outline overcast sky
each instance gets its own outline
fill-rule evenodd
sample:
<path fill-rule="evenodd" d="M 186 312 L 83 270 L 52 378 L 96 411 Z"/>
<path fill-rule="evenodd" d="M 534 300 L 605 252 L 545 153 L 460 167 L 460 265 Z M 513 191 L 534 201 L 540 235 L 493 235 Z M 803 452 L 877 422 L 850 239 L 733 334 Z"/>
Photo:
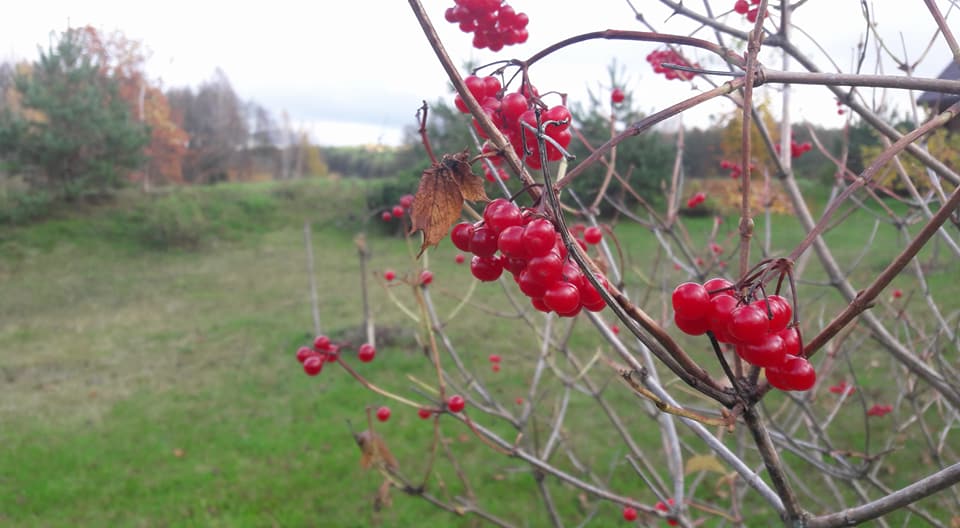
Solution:
<path fill-rule="evenodd" d="M 402 128 L 412 124 L 421 99 L 432 101 L 446 93 L 446 80 L 406 1 L 398 0 L 297 2 L 293 0 L 230 3 L 175 0 L 153 3 L 67 0 L 31 0 L 7 9 L 0 21 L 0 60 L 35 60 L 38 45 L 47 46 L 51 32 L 89 24 L 106 33 L 119 29 L 129 38 L 142 41 L 152 54 L 147 73 L 165 87 L 194 86 L 211 77 L 217 66 L 225 72 L 240 97 L 257 101 L 278 116 L 285 111 L 321 144 L 398 143 Z M 496 53 L 471 49 L 470 37 L 442 19 L 452 0 L 423 0 L 454 61 L 484 63 L 512 56 L 523 58 L 553 42 L 575 34 L 609 28 L 642 30 L 625 0 L 510 0 L 511 5 L 530 16 L 528 43 Z M 655 111 L 692 95 L 690 83 L 665 80 L 653 74 L 644 57 L 656 46 L 646 43 L 592 42 L 565 50 L 532 68 L 531 77 L 537 88 L 569 93 L 572 100 L 585 100 L 588 89 L 597 90 L 607 78 L 606 70 L 614 59 L 625 67 L 629 89 L 644 112 Z M 858 0 L 810 0 L 795 14 L 794 23 L 810 35 L 795 34 L 795 42 L 825 70 L 833 70 L 816 44 L 829 51 L 841 69 L 850 72 L 857 44 L 863 40 L 864 25 Z M 924 52 L 936 29 L 920 0 L 877 0 L 870 2 L 887 47 L 914 60 Z M 842 124 L 831 95 L 823 88 L 797 88 L 794 117 L 833 127 Z M 661 31 L 686 35 L 698 27 L 670 14 L 658 0 L 633 0 L 651 24 Z M 918 68 L 916 75 L 936 77 L 949 61 L 949 49 L 938 40 Z M 730 112 L 730 105 L 719 100 L 683 117 L 687 126 L 708 126 L 711 117 Z M 908 94 L 896 94 L 888 100 L 903 111 L 908 110 Z M 749 25 L 737 14 L 729 14 L 727 21 L 744 29 Z M 780 59 L 770 54 L 761 57 L 766 64 L 779 69 Z M 690 55 L 706 66 L 712 59 L 693 49 Z M 960 32 L 957 13 L 949 12 L 948 23 Z M 948 0 L 937 0 L 944 13 L 952 6 Z M 735 0 L 723 0 L 713 5 L 731 8 Z M 713 34 L 702 29 L 695 35 L 709 39 Z M 760 92 L 778 98 L 771 87 Z"/>

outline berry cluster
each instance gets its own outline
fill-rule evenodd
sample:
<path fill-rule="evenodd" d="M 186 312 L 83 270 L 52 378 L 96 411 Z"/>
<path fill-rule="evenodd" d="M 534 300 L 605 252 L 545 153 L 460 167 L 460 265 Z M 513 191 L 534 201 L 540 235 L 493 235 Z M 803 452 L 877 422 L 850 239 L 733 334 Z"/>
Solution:
<path fill-rule="evenodd" d="M 499 130 L 508 138 L 515 153 L 532 169 L 541 169 L 541 161 L 537 134 L 520 123 L 526 123 L 536 130 L 537 122 L 535 107 L 540 104 L 537 90 L 531 86 L 523 86 L 520 91 L 507 94 L 502 93 L 500 81 L 494 76 L 482 77 L 471 75 L 464 79 L 468 89 Z M 544 124 L 544 134 L 565 150 L 570 143 L 573 134 L 569 129 L 571 114 L 564 105 L 556 105 L 542 112 L 541 119 Z M 551 161 L 558 161 L 563 156 L 562 152 L 548 140 L 545 144 L 547 159 Z M 464 113 L 469 113 L 469 109 L 458 94 L 454 100 L 456 108 Z M 475 118 L 472 123 L 480 136 L 487 140 L 487 135 L 480 127 Z M 491 155 L 491 159 L 497 167 L 502 161 L 501 156 Z M 494 146 L 486 146 L 483 152 L 490 154 L 495 151 Z M 492 179 L 492 175 L 488 175 L 488 179 Z"/>
<path fill-rule="evenodd" d="M 573 261 L 567 259 L 567 249 L 552 223 L 529 209 L 522 210 L 510 201 L 500 198 L 490 202 L 484 210 L 482 221 L 475 223 L 463 222 L 453 227 L 450 237 L 454 245 L 461 250 L 473 253 L 470 268 L 475 278 L 482 281 L 498 280 L 504 270 L 511 272 L 521 291 L 530 298 L 533 306 L 542 312 L 555 312 L 562 317 L 573 317 L 584 308 L 591 311 L 600 311 L 606 306 L 601 296 Z M 605 277 L 599 278 L 605 285 Z"/>
<path fill-rule="evenodd" d="M 656 510 L 664 512 L 669 512 L 671 508 L 676 504 L 673 498 L 668 499 L 669 506 L 662 501 L 658 501 L 655 507 Z M 667 524 L 670 526 L 676 526 L 679 524 L 677 520 L 673 519 L 667 519 Z"/>
<path fill-rule="evenodd" d="M 749 0 L 749 4 L 746 0 L 737 0 L 734 6 L 734 11 L 739 14 L 746 15 L 747 20 L 752 23 L 756 22 L 759 12 L 759 8 L 760 0 Z"/>
<path fill-rule="evenodd" d="M 686 204 L 687 208 L 691 209 L 699 205 L 705 201 L 706 197 L 705 193 L 701 192 L 697 192 L 689 198 Z"/>
<path fill-rule="evenodd" d="M 490 354 L 488 358 L 491 364 L 491 368 L 494 373 L 499 372 L 501 367 L 500 362 L 501 364 L 501 356 L 497 354 Z"/>
<path fill-rule="evenodd" d="M 797 158 L 804 154 L 812 149 L 812 146 L 810 142 L 798 143 L 794 140 L 791 139 L 790 148 L 791 158 Z M 782 151 L 779 143 L 774 146 L 778 155 Z"/>
<path fill-rule="evenodd" d="M 893 411 L 893 407 L 891 405 L 887 405 L 875 404 L 866 412 L 867 416 L 881 417 Z"/>
<path fill-rule="evenodd" d="M 303 366 L 304 371 L 311 376 L 316 376 L 321 372 L 324 364 L 338 359 L 342 345 L 334 343 L 326 335 L 320 335 L 315 338 L 311 347 L 305 346 L 300 347 L 296 353 L 296 358 Z M 358 357 L 361 361 L 368 362 L 372 360 L 375 354 L 375 350 L 373 346 L 369 344 L 363 344 L 358 351 Z"/>
<path fill-rule="evenodd" d="M 842 381 L 835 385 L 829 387 L 829 392 L 836 394 L 842 394 L 849 395 L 853 394 L 856 390 L 854 386 L 846 384 L 846 381 Z"/>
<path fill-rule="evenodd" d="M 455 0 L 455 5 L 445 10 L 445 19 L 449 22 L 459 24 L 459 28 L 466 33 L 474 33 L 473 46 L 479 49 L 487 48 L 495 52 L 499 51 L 505 46 L 523 43 L 528 39 L 527 27 L 529 20 L 525 13 L 518 13 L 509 5 L 501 0 Z"/>
<path fill-rule="evenodd" d="M 391 210 L 386 210 L 381 213 L 381 218 L 385 223 L 395 218 L 402 218 L 405 213 L 410 209 L 414 200 L 414 196 L 411 194 L 406 194 L 400 198 L 399 203 L 393 206 Z"/>
<path fill-rule="evenodd" d="M 840 99 L 836 100 L 837 112 L 838 115 L 844 115 L 845 111 L 843 107 L 843 103 Z"/>
<path fill-rule="evenodd" d="M 722 160 L 720 164 L 721 168 L 726 170 L 730 170 L 730 179 L 737 179 L 741 176 L 742 172 L 742 167 L 738 164 L 734 162 L 727 160 Z"/>
<path fill-rule="evenodd" d="M 656 50 L 647 55 L 646 60 L 653 68 L 654 72 L 662 74 L 669 80 L 681 79 L 682 80 L 691 80 L 696 74 L 692 72 L 683 71 L 665 67 L 664 68 L 663 63 L 667 63 L 696 68 L 701 66 L 697 63 L 691 64 L 678 53 L 671 49 L 665 49 L 661 50 Z"/>
<path fill-rule="evenodd" d="M 701 335 L 710 331 L 718 342 L 732 344 L 740 358 L 754 366 L 764 368 L 767 380 L 775 389 L 803 391 L 810 389 L 816 381 L 816 373 L 808 360 L 800 355 L 802 350 L 799 330 L 790 324 L 792 316 L 792 308 L 788 300 L 778 295 L 772 295 L 752 301 L 739 295 L 731 282 L 721 278 L 714 278 L 703 284 L 690 282 L 679 285 L 672 294 L 672 302 L 675 313 L 674 322 L 680 330 L 690 335 Z"/>

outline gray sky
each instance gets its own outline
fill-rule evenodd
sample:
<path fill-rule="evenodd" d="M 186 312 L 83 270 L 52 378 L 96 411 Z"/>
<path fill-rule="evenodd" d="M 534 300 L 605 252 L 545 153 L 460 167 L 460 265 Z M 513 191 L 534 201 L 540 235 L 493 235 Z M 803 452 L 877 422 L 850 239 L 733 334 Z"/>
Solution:
<path fill-rule="evenodd" d="M 315 140 L 324 144 L 397 143 L 402 127 L 413 124 L 415 111 L 422 99 L 432 101 L 445 94 L 446 80 L 406 1 L 397 0 L 297 2 L 293 0 L 230 3 L 172 0 L 158 3 L 52 0 L 20 2 L 0 19 L 0 60 L 36 59 L 38 45 L 47 45 L 51 32 L 89 24 L 107 33 L 120 29 L 128 38 L 141 40 L 152 53 L 147 73 L 167 87 L 199 84 L 221 67 L 242 99 L 254 99 L 279 116 L 285 110 L 293 121 L 310 130 Z M 643 111 L 655 111 L 693 94 L 691 84 L 655 76 L 644 58 L 656 46 L 648 43 L 590 42 L 561 52 L 531 69 L 532 82 L 542 91 L 554 90 L 568 93 L 573 101 L 586 99 L 587 89 L 598 90 L 607 79 L 606 70 L 614 59 L 625 67 L 629 89 Z M 583 32 L 612 28 L 641 30 L 625 0 L 511 0 L 510 5 L 529 15 L 529 42 L 495 53 L 471 49 L 469 36 L 442 18 L 452 0 L 423 0 L 451 56 L 461 64 L 471 59 L 479 64 L 514 56 L 523 58 L 553 42 Z M 834 70 L 816 44 L 829 51 L 841 70 L 850 72 L 856 47 L 865 29 L 858 0 L 810 0 L 795 14 L 794 22 L 810 36 L 795 33 L 795 42 L 825 70 Z M 920 0 L 875 0 L 871 2 L 886 45 L 897 54 L 916 59 L 924 52 L 936 29 Z M 822 88 L 797 88 L 793 118 L 835 127 L 842 124 L 831 95 Z M 659 31 L 710 38 L 713 34 L 677 17 L 669 18 L 669 12 L 656 0 L 633 0 Z M 940 41 L 930 49 L 915 75 L 936 77 L 945 67 L 951 54 Z M 705 126 L 731 109 L 729 102 L 716 101 L 684 116 L 684 125 Z M 889 93 L 886 100 L 902 112 L 910 109 L 908 95 Z M 763 63 L 779 69 L 781 60 L 771 52 L 762 56 Z M 700 51 L 691 51 L 691 57 L 708 67 L 713 59 Z M 730 14 L 727 21 L 745 30 L 749 25 L 739 15 Z M 730 9 L 735 0 L 713 1 L 716 9 Z M 780 97 L 772 87 L 759 90 L 776 101 Z M 948 22 L 960 32 L 956 13 L 950 12 Z M 944 13 L 952 6 L 948 0 L 937 0 Z M 871 54 L 869 70 L 876 68 L 876 55 Z M 892 74 L 889 60 L 881 65 Z"/>

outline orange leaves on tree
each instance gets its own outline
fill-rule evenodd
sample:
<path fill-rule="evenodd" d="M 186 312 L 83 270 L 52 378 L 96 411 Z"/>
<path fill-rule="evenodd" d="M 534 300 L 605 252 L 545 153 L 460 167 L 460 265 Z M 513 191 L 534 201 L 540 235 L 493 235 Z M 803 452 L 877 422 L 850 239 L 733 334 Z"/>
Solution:
<path fill-rule="evenodd" d="M 423 240 L 418 257 L 429 246 L 435 246 L 444 238 L 453 224 L 459 219 L 464 200 L 471 201 L 490 201 L 484 191 L 482 178 L 472 173 L 468 158 L 468 153 L 465 149 L 462 153 L 444 155 L 440 161 L 423 172 L 412 206 L 410 215 L 412 223 L 411 232 L 419 230 L 423 231 Z"/>

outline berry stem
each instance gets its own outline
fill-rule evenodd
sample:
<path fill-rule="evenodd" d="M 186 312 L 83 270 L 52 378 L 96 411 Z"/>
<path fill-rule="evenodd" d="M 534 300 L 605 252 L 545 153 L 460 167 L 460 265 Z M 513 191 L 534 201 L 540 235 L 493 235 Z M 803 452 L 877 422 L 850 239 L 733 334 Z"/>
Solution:
<path fill-rule="evenodd" d="M 381 388 L 368 380 L 362 376 L 351 367 L 343 360 L 342 356 L 338 356 L 336 362 L 342 366 L 346 371 L 366 388 L 376 393 L 416 409 L 420 409 L 421 405 L 412 401 Z"/>

